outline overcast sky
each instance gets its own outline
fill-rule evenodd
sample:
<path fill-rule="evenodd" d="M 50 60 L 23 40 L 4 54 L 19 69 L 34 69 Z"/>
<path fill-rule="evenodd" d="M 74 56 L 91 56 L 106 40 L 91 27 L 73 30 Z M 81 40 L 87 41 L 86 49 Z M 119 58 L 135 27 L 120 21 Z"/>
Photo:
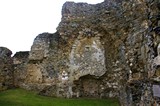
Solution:
<path fill-rule="evenodd" d="M 61 19 L 61 10 L 63 3 L 68 0 L 0 0 L 0 46 L 6 47 L 10 49 L 14 53 L 17 51 L 29 51 L 34 39 L 37 35 L 41 33 L 46 32 L 54 33 L 56 30 L 56 28 Z M 68 1 L 82 2 L 86 2 L 92 4 L 103 2 L 105 0 L 70 0 Z"/>

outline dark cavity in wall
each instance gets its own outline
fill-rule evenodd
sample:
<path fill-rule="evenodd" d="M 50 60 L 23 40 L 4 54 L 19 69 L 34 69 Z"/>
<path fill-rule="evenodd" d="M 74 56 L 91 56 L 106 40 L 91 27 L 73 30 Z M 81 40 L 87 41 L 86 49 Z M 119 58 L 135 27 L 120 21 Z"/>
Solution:
<path fill-rule="evenodd" d="M 100 97 L 100 89 L 101 81 L 97 78 L 95 76 L 89 75 L 85 75 L 87 76 L 80 77 L 79 80 L 74 81 L 74 85 L 72 89 L 73 91 L 74 96 L 77 97 L 85 97 L 96 98 Z"/>

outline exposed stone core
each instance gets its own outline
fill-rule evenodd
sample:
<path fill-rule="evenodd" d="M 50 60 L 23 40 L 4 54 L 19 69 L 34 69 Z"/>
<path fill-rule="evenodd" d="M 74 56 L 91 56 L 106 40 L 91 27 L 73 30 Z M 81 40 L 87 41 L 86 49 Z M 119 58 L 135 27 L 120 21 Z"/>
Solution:
<path fill-rule="evenodd" d="M 104 2 L 94 5 L 83 3 L 66 2 L 62 8 L 62 19 L 57 28 L 57 32 L 53 34 L 45 33 L 39 34 L 35 39 L 31 48 L 31 51 L 27 52 L 17 52 L 13 58 L 14 66 L 14 85 L 26 89 L 39 91 L 39 94 L 43 95 L 69 98 L 76 97 L 112 98 L 118 98 L 122 106 L 150 106 L 159 104 L 160 96 L 159 91 L 160 87 L 160 37 L 159 39 L 160 31 L 160 0 L 105 0 Z M 0 84 L 3 85 L 4 79 L 3 79 L 5 74 L 1 74 L 3 77 L 0 77 Z M 2 66 L 0 69 L 5 70 Z M 10 58 L 10 54 L 6 55 Z M 13 71 L 5 71 L 9 73 Z M 4 64 L 3 59 L 1 64 Z M 1 57 L 5 57 L 3 54 Z"/>
<path fill-rule="evenodd" d="M 9 49 L 4 47 L 0 47 L 0 91 L 3 90 L 10 88 L 14 87 L 13 86 L 13 76 L 14 78 L 13 73 L 13 62 L 11 57 L 12 53 Z"/>
<path fill-rule="evenodd" d="M 17 87 L 22 87 L 25 82 L 27 71 L 28 71 L 27 68 L 28 61 L 29 51 L 25 51 L 21 52 L 16 52 L 14 56 L 12 57 L 14 66 L 14 86 Z"/>
<path fill-rule="evenodd" d="M 90 75 L 101 76 L 106 72 L 104 50 L 104 48 L 101 43 L 99 37 L 95 37 L 93 38 L 83 38 L 75 40 L 75 41 L 72 46 L 71 52 L 69 58 L 69 69 L 71 74 L 74 78 L 75 79 L 79 79 L 79 77 L 90 74 Z"/>

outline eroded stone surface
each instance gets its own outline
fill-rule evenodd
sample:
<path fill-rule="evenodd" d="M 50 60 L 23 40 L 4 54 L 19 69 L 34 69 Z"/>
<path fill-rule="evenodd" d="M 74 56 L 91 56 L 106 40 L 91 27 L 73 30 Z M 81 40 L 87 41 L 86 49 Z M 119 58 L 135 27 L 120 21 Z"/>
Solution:
<path fill-rule="evenodd" d="M 70 63 L 69 68 L 69 70 L 74 79 L 80 79 L 78 78 L 82 76 L 89 75 L 102 76 L 106 71 L 105 63 L 104 48 L 101 43 L 99 37 L 92 37 L 94 38 L 89 38 L 77 39 L 73 44 L 71 52 L 69 58 Z M 80 34 L 79 36 L 81 36 Z"/>
<path fill-rule="evenodd" d="M 10 50 L 4 47 L 0 47 L 0 91 L 3 90 L 10 88 L 14 87 L 13 86 L 13 61 L 11 57 L 12 53 Z"/>
<path fill-rule="evenodd" d="M 160 33 L 159 23 L 160 17 L 159 13 L 160 11 L 159 0 L 105 0 L 104 2 L 94 5 L 83 3 L 66 2 L 62 8 L 62 19 L 57 28 L 57 32 L 53 34 L 45 33 L 38 35 L 35 39 L 28 57 L 21 60 L 14 60 L 14 64 L 19 64 L 23 63 L 22 67 L 17 70 L 24 70 L 22 71 L 14 71 L 19 73 L 24 71 L 25 75 L 21 84 L 17 81 L 16 85 L 26 89 L 39 91 L 41 95 L 46 95 L 60 97 L 65 97 L 69 98 L 74 97 L 90 97 L 103 98 L 110 97 L 119 98 L 120 102 L 122 106 L 149 106 L 159 104 L 159 98 L 153 95 L 154 86 L 160 83 L 160 71 L 159 67 L 160 63 L 160 54 L 159 45 L 160 41 L 159 37 Z M 26 62 L 22 61 L 26 59 Z"/>
<path fill-rule="evenodd" d="M 14 86 L 17 87 L 22 87 L 22 86 L 25 82 L 27 74 L 27 65 L 29 58 L 28 60 L 29 52 L 30 51 L 26 51 L 22 52 L 16 52 L 14 56 L 11 58 L 13 58 L 14 72 L 14 77 L 15 75 L 14 80 Z"/>

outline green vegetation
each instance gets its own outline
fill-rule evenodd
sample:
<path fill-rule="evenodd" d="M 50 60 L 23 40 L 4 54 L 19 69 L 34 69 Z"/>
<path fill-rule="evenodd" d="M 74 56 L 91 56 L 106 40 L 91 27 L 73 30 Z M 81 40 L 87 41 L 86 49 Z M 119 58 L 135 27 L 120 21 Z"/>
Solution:
<path fill-rule="evenodd" d="M 21 89 L 12 89 L 14 90 L 9 90 L 1 92 L 0 93 L 0 106 L 119 106 L 117 100 L 105 99 L 70 99 L 56 98 L 41 96 L 36 94 L 36 93 L 28 91 Z"/>

